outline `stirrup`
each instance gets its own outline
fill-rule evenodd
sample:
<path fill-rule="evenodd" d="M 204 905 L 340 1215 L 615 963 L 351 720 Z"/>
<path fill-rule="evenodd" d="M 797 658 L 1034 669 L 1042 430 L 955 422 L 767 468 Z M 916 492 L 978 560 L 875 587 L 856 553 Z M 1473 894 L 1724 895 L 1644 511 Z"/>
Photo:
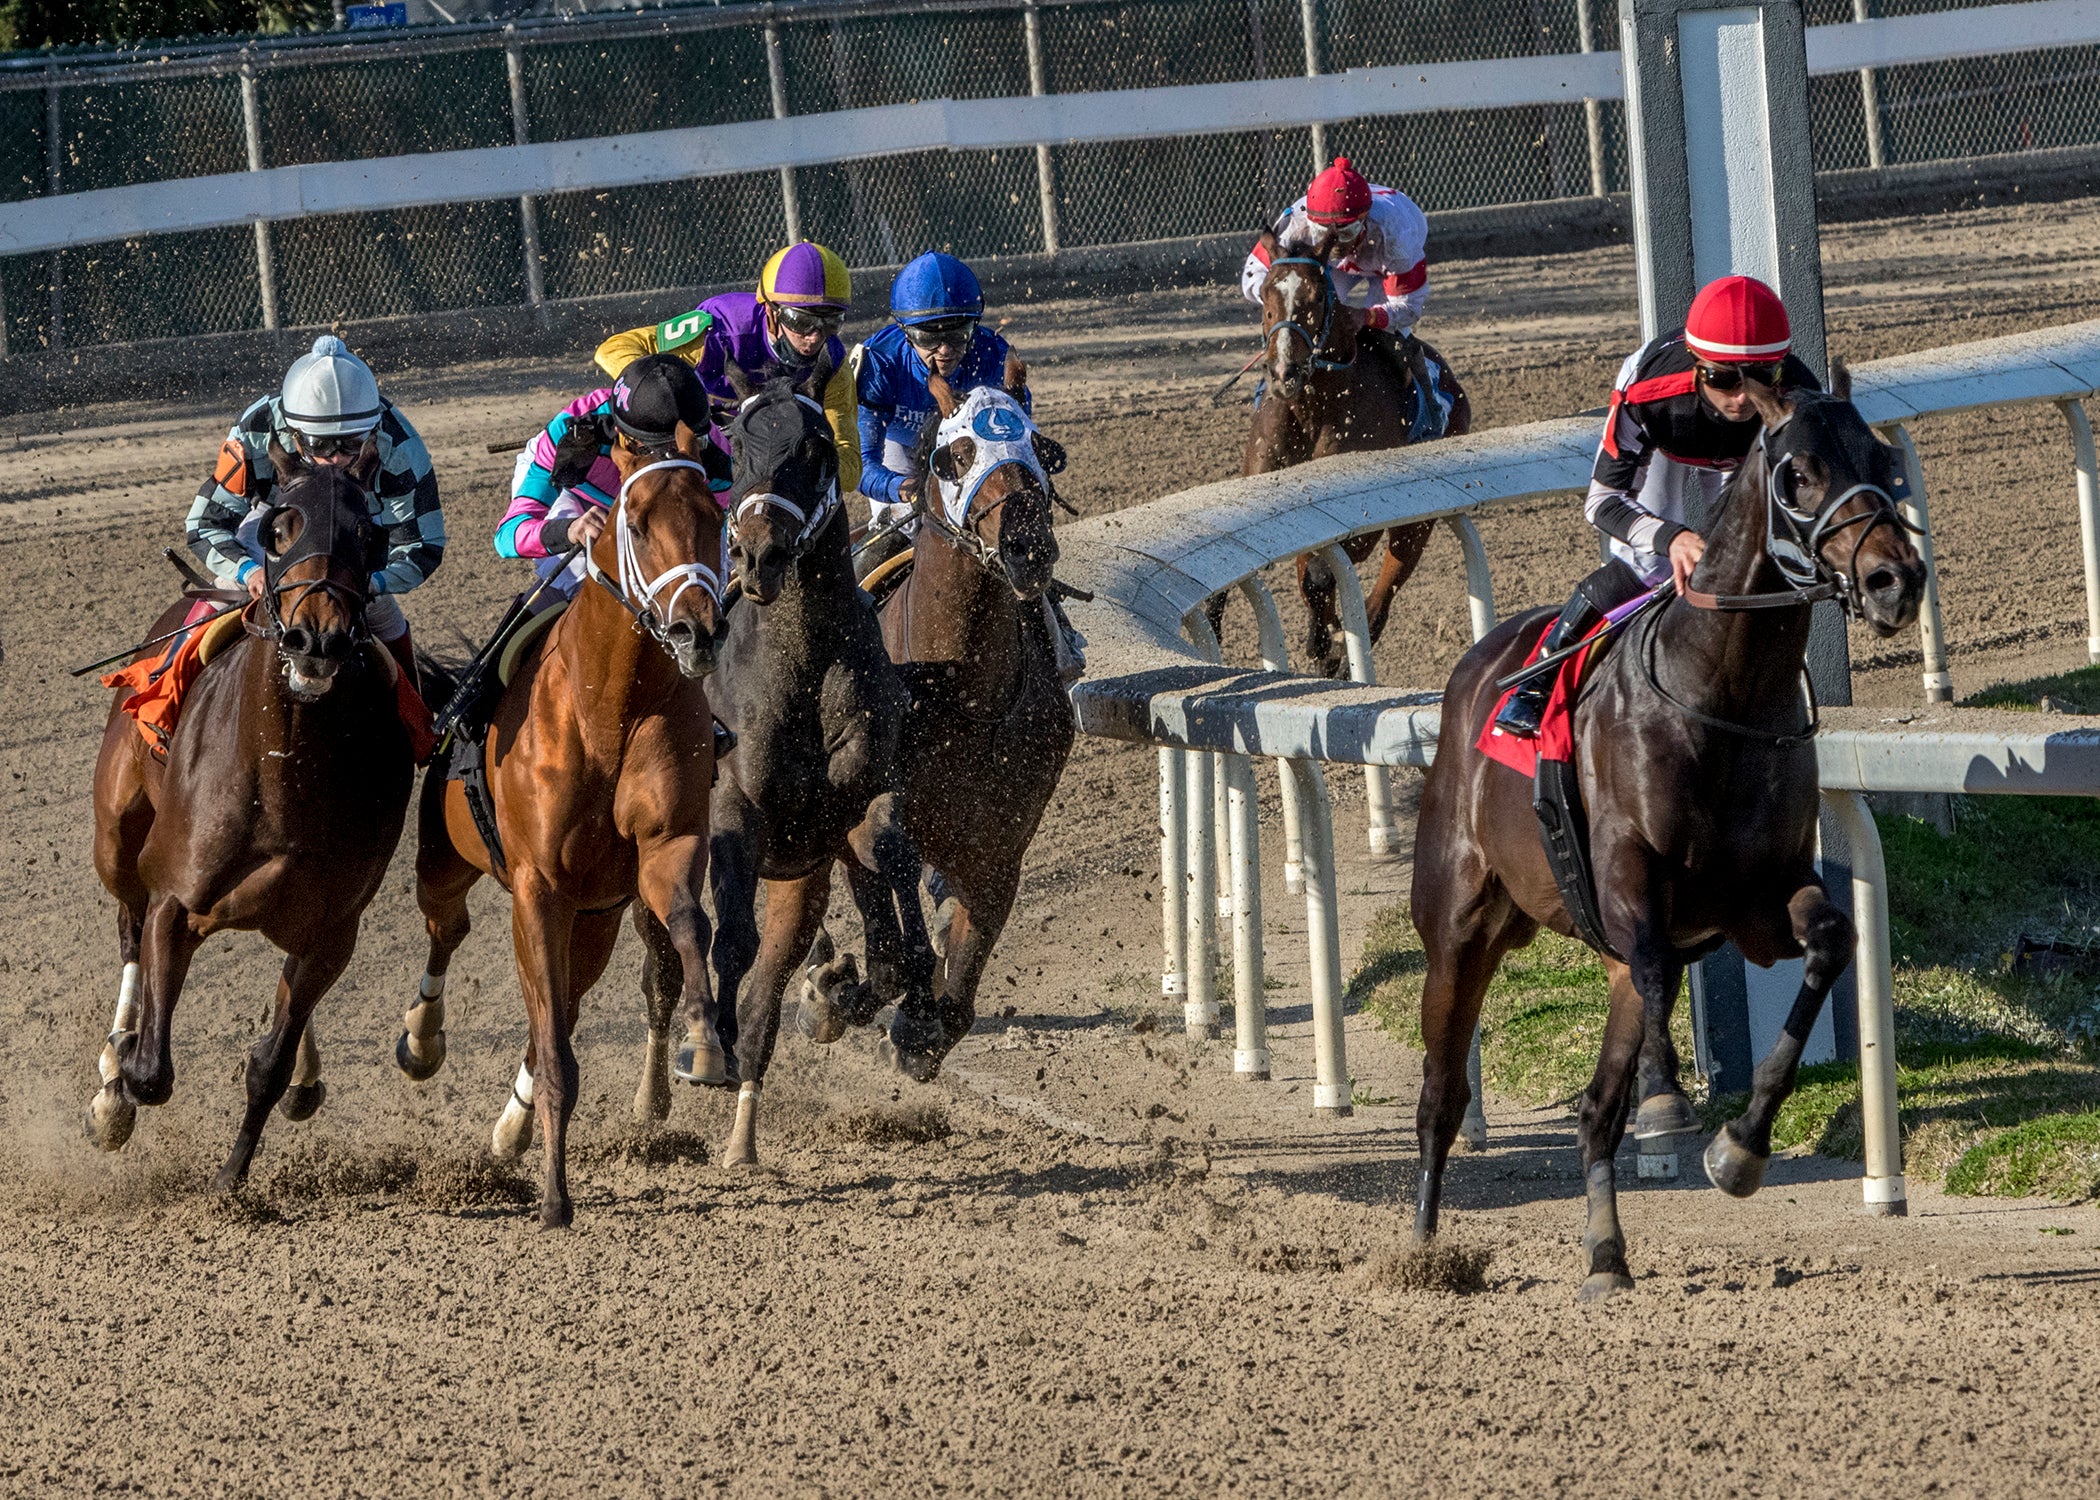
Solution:
<path fill-rule="evenodd" d="M 1526 739 L 1535 739 L 1540 731 L 1552 680 L 1550 676 L 1541 680 L 1543 687 L 1528 683 L 1518 687 L 1494 718 L 1493 727 L 1503 733 Z"/>

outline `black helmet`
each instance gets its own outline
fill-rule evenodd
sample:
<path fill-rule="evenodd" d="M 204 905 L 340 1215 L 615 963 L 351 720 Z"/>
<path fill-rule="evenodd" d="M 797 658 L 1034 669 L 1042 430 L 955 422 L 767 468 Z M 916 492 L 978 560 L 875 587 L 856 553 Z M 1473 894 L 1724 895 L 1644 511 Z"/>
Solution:
<path fill-rule="evenodd" d="M 614 384 L 611 404 L 614 424 L 621 433 L 640 446 L 657 449 L 673 443 L 679 422 L 704 438 L 711 425 L 711 406 L 692 366 L 675 354 L 653 354 L 636 359 L 625 368 Z"/>

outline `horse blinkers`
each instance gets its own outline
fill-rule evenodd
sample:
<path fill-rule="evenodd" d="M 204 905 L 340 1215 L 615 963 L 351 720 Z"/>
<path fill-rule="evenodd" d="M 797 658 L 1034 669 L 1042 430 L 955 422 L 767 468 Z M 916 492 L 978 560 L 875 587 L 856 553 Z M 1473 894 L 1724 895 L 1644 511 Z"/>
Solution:
<path fill-rule="evenodd" d="M 257 530 L 265 552 L 262 614 L 294 693 L 315 698 L 328 690 L 338 669 L 354 656 L 368 634 L 364 618 L 374 555 L 384 544 L 364 513 L 364 480 L 354 469 L 349 471 L 296 467 L 284 492 L 289 501 L 270 508 Z M 323 565 L 318 577 L 288 578 L 287 574 L 314 561 Z M 355 499 L 347 498 L 322 475 L 341 472 Z M 341 614 L 336 620 L 311 607 L 324 599 Z"/>
<path fill-rule="evenodd" d="M 1834 596 L 1848 616 L 1863 621 L 1885 636 L 1913 619 L 1924 567 L 1915 554 L 1871 567 L 1863 579 L 1859 571 L 1862 552 L 1883 528 L 1892 529 L 1905 552 L 1911 552 L 1905 533 L 1918 530 L 1901 513 L 1899 498 L 1906 490 L 1903 468 L 1888 446 L 1872 439 L 1875 451 L 1890 468 L 1888 484 L 1865 477 L 1843 485 L 1833 472 L 1824 482 L 1825 492 L 1815 509 L 1804 508 L 1801 492 L 1804 471 L 1795 455 L 1774 444 L 1792 425 L 1791 421 L 1767 432 L 1762 440 L 1767 466 L 1767 554 L 1788 584 L 1796 590 Z M 1824 554 L 1845 532 L 1853 532 L 1842 565 Z M 1852 514 L 1840 516 L 1855 501 L 1861 502 Z M 1828 471 L 1829 460 L 1811 454 Z"/>

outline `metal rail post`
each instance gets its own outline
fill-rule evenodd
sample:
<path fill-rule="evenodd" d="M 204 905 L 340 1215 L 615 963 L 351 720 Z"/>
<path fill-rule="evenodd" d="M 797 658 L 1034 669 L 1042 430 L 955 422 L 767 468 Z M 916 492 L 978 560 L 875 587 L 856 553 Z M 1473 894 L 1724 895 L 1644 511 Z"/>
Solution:
<path fill-rule="evenodd" d="M 777 20 L 768 15 L 763 27 L 773 118 L 786 119 L 789 113 L 782 44 Z M 803 240 L 802 222 L 795 168 L 783 165 L 779 170 L 787 242 L 791 244 Z"/>
<path fill-rule="evenodd" d="M 1367 686 L 1376 682 L 1365 603 L 1360 582 L 1353 563 L 1338 544 L 1329 544 L 1321 554 L 1334 575 L 1351 681 Z M 1388 769 L 1379 765 L 1364 766 L 1367 802 L 1368 843 L 1375 862 L 1389 862 L 1399 858 Z"/>
<path fill-rule="evenodd" d="M 1885 164 L 1881 110 L 1878 98 L 1878 81 L 1874 68 L 1862 68 L 1859 73 L 1860 88 L 1869 166 L 1880 170 Z M 1853 0 L 1852 8 L 1855 22 L 1863 22 L 1871 18 L 1872 8 L 1871 0 Z"/>
<path fill-rule="evenodd" d="M 1285 637 L 1275 599 L 1257 574 L 1242 581 L 1239 586 L 1256 614 L 1260 656 L 1266 670 L 1282 672 L 1291 671 Z M 1286 839 L 1284 875 L 1286 893 L 1296 895 L 1304 892 L 1302 817 L 1297 785 L 1286 760 L 1278 759 L 1280 800 Z"/>
<path fill-rule="evenodd" d="M 1257 791 L 1251 758 L 1233 754 L 1223 759 L 1228 780 L 1235 1015 L 1234 1074 L 1245 1081 L 1267 1081 L 1271 1075 L 1270 1055 L 1267 1047 Z"/>
<path fill-rule="evenodd" d="M 1855 962 L 1865 1172 L 1862 1191 L 1869 1212 L 1882 1216 L 1905 1216 L 1907 1205 L 1897 1093 L 1892 975 L 1888 933 L 1886 872 L 1878 831 L 1861 792 L 1840 791 L 1823 794 L 1850 847 L 1856 939 Z"/>
<path fill-rule="evenodd" d="M 536 325 L 544 330 L 549 324 L 549 314 L 545 304 L 541 247 L 535 200 L 529 193 L 518 198 L 521 246 L 528 306 L 532 308 Z M 521 45 L 517 39 L 515 26 L 505 25 L 505 59 L 515 145 L 529 144 L 529 122 Z"/>
<path fill-rule="evenodd" d="M 1595 99 L 1585 99 L 1584 107 L 1591 189 L 1591 196 L 1604 197 L 1607 191 L 1602 128 L 1602 103 Z M 1591 0 L 1576 0 L 1579 50 L 1585 54 L 1593 52 Z"/>
<path fill-rule="evenodd" d="M 2088 643 L 2089 661 L 2100 664 L 2100 469 L 2096 469 L 2095 445 L 2092 429 L 2082 401 L 2069 399 L 2057 403 L 2069 425 L 2073 437 L 2089 630 Z"/>
<path fill-rule="evenodd" d="M 46 143 L 47 191 L 55 196 L 62 192 L 62 170 L 61 115 L 57 65 L 53 64 L 46 69 Z M 50 251 L 49 290 L 49 331 L 47 349 L 55 353 L 64 347 L 63 322 L 63 250 Z"/>
<path fill-rule="evenodd" d="M 1288 200 L 1280 196 L 1278 154 L 1279 132 L 1265 131 L 1260 134 L 1260 154 L 1263 192 L 1263 223 L 1273 223 Z M 1254 78 L 1263 79 L 1269 77 L 1261 10 L 1262 0 L 1247 0 L 1252 70 Z"/>
<path fill-rule="evenodd" d="M 1189 1037 L 1208 1040 L 1219 1036 L 1220 1009 L 1216 997 L 1218 890 L 1217 835 L 1219 824 L 1215 784 L 1220 778 L 1217 754 L 1207 750 L 1185 749 L 1186 877 L 1187 882 L 1184 1023 Z M 1214 661 L 1221 655 L 1217 641 L 1200 607 L 1184 620 L 1185 631 L 1204 654 Z"/>
<path fill-rule="evenodd" d="M 244 51 L 239 73 L 239 80 L 245 148 L 249 172 L 264 171 L 258 83 L 252 56 Z M 271 229 L 267 221 L 258 220 L 253 227 L 263 329 L 273 331 L 280 326 L 278 290 Z"/>
<path fill-rule="evenodd" d="M 1161 995 L 1170 998 L 1186 994 L 1186 843 L 1184 754 L 1178 748 L 1163 746 L 1159 750 L 1161 855 L 1161 901 L 1163 949 Z"/>
<path fill-rule="evenodd" d="M 1306 897 L 1315 1066 L 1314 1113 L 1325 1118 L 1353 1115 L 1352 1090 L 1347 1070 L 1335 867 L 1330 803 L 1322 767 L 1311 759 L 1288 762 L 1292 772 L 1299 780 L 1306 839 Z"/>
<path fill-rule="evenodd" d="M 1059 252 L 1061 245 L 1056 169 L 1051 146 L 1039 143 L 1035 148 L 1039 183 L 1039 197 L 1044 251 L 1053 256 Z M 1040 13 L 1036 0 L 1025 0 L 1023 11 L 1025 42 L 1030 94 L 1038 98 L 1048 94 L 1040 28 Z"/>
<path fill-rule="evenodd" d="M 1910 499 L 1900 507 L 1905 519 L 1917 529 L 1914 543 L 1927 572 L 1919 616 L 1924 695 L 1927 702 L 1951 702 L 1953 697 L 1930 526 L 1928 502 L 1922 464 L 1906 425 L 1899 422 L 1882 429 L 1903 454 Z M 2093 568 L 2088 566 L 2089 615 L 2094 607 Z"/>
<path fill-rule="evenodd" d="M 1305 57 L 1305 76 L 1316 77 L 1321 73 L 1318 19 L 1318 0 L 1300 0 L 1301 18 Z M 1310 127 L 1310 140 L 1314 174 L 1324 170 L 1329 161 L 1325 123 L 1316 123 Z"/>

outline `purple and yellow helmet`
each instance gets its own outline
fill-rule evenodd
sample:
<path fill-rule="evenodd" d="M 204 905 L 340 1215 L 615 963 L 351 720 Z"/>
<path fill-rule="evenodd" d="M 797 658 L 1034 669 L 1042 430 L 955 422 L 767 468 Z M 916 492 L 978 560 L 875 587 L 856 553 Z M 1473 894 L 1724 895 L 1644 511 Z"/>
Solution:
<path fill-rule="evenodd" d="M 767 262 L 759 278 L 758 295 L 761 300 L 774 305 L 843 312 L 849 307 L 851 295 L 850 275 L 845 265 L 834 253 L 812 242 L 802 241 L 776 252 Z"/>

